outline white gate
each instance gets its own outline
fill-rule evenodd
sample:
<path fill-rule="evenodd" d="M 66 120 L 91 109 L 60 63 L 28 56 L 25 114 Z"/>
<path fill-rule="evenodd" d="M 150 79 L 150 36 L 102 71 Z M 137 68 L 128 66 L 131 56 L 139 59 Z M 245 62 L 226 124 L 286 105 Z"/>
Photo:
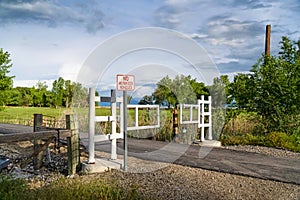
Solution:
<path fill-rule="evenodd" d="M 117 159 L 117 139 L 123 139 L 124 133 L 123 135 L 124 129 L 124 114 L 123 109 L 124 105 L 122 97 L 116 97 L 116 90 L 111 90 L 111 97 L 103 97 L 95 96 L 95 88 L 89 88 L 89 133 L 88 138 L 89 144 L 88 148 L 89 152 L 89 156 L 88 163 L 95 163 L 95 142 L 106 141 L 111 141 L 111 159 L 113 160 Z M 159 128 L 160 124 L 159 105 L 127 105 L 127 108 L 135 108 L 135 123 L 134 121 L 135 126 L 127 127 L 127 130 L 135 130 L 155 128 Z M 157 117 L 157 124 L 144 126 L 139 126 L 138 119 L 139 112 L 139 108 L 143 108 L 156 109 Z M 95 111 L 95 102 L 111 102 L 111 116 L 96 116 Z M 95 122 L 111 122 L 111 134 L 105 134 L 95 135 Z M 120 127 L 120 133 L 116 133 L 117 117 L 117 103 L 119 103 L 119 107 L 120 115 L 119 119 Z"/>
<path fill-rule="evenodd" d="M 197 100 L 197 104 L 180 104 L 180 124 L 198 124 L 198 128 L 202 129 L 201 130 L 200 135 L 200 141 L 205 141 L 205 128 L 208 128 L 208 140 L 212 140 L 212 124 L 211 105 L 211 96 L 208 97 L 208 101 L 207 99 L 206 101 L 203 94 L 200 99 Z M 184 109 L 189 109 L 189 115 L 186 121 L 183 117 L 184 113 Z M 195 121 L 194 117 L 195 113 L 193 113 L 193 110 L 197 110 L 197 118 Z"/>

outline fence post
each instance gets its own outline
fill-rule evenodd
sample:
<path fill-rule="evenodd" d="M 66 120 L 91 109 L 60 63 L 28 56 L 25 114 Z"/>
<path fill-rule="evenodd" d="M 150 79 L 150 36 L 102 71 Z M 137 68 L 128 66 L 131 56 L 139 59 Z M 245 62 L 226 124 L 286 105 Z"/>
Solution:
<path fill-rule="evenodd" d="M 34 139 L 34 158 L 33 160 L 34 170 L 37 170 L 41 168 L 42 164 L 43 155 L 43 151 L 40 151 L 40 148 L 42 144 L 42 140 L 38 139 Z M 34 124 L 33 131 L 35 132 L 37 132 L 42 129 L 41 128 L 43 123 L 43 115 L 41 114 L 34 114 Z M 38 152 L 39 151 L 41 152 Z"/>
<path fill-rule="evenodd" d="M 178 137 L 178 112 L 177 105 L 175 105 L 173 113 L 173 128 L 174 138 L 175 142 L 178 142 L 179 138 Z"/>
<path fill-rule="evenodd" d="M 111 90 L 111 115 L 113 119 L 112 118 L 111 125 L 111 134 L 113 137 L 113 139 L 111 141 L 111 159 L 113 160 L 117 159 L 117 139 L 115 138 L 116 132 L 116 120 L 117 116 L 116 107 L 116 90 Z"/>
<path fill-rule="evenodd" d="M 76 170 L 80 162 L 79 142 L 79 138 L 78 131 L 75 120 L 74 119 L 74 115 L 70 115 L 66 115 L 66 129 L 69 129 L 71 132 L 71 137 L 67 137 L 68 155 L 68 173 L 69 175 L 77 173 L 76 172 Z M 72 120 L 71 121 L 71 116 L 72 116 Z"/>
<path fill-rule="evenodd" d="M 94 151 L 95 145 L 94 141 L 95 129 L 95 88 L 89 88 L 89 127 L 88 144 L 88 150 L 89 154 L 88 163 L 90 164 L 94 164 L 95 162 L 95 149 Z"/>

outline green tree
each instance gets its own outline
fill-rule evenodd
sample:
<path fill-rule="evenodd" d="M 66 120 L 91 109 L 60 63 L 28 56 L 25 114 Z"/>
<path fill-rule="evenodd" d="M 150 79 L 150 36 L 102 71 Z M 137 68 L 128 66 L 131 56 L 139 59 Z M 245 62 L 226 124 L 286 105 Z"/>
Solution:
<path fill-rule="evenodd" d="M 237 105 L 241 108 L 247 108 L 251 110 L 253 109 L 253 103 L 254 93 L 256 89 L 256 87 L 254 83 L 254 79 L 252 74 L 248 73 L 249 74 L 243 74 L 241 73 L 236 75 L 235 74 L 233 82 L 230 84 L 229 93 L 230 94 L 232 98 L 235 98 Z M 232 99 L 226 98 L 231 101 Z M 227 103 L 229 103 L 228 100 Z"/>
<path fill-rule="evenodd" d="M 0 50 L 0 106 L 5 106 L 7 102 L 8 98 L 7 97 L 9 93 L 9 90 L 12 88 L 13 84 L 13 80 L 14 76 L 9 76 L 8 74 L 10 71 L 11 66 L 12 68 L 12 64 L 10 59 L 10 55 L 8 52 L 4 52 L 2 48 Z"/>
<path fill-rule="evenodd" d="M 209 86 L 209 91 L 210 95 L 212 98 L 212 107 L 219 108 L 223 108 L 226 103 L 227 100 L 230 96 L 227 88 L 229 87 L 229 86 L 225 84 L 229 84 L 228 76 L 221 76 L 213 79 L 213 85 Z"/>
<path fill-rule="evenodd" d="M 298 118 L 300 112 L 299 108 L 300 104 L 300 40 L 297 42 L 290 41 L 287 37 L 283 37 L 281 43 L 281 50 L 278 57 L 274 56 L 264 56 L 253 66 L 252 73 L 253 71 L 254 84 L 256 88 L 254 95 L 253 101 L 255 109 L 261 114 L 264 120 L 266 128 L 270 131 L 282 131 L 291 133 L 294 129 L 300 125 Z"/>
<path fill-rule="evenodd" d="M 192 79 L 190 75 L 187 78 L 191 87 L 196 95 L 197 99 L 200 99 L 202 95 L 208 96 L 209 94 L 209 90 L 207 86 L 202 82 L 197 82 L 196 79 Z"/>
<path fill-rule="evenodd" d="M 45 107 L 50 104 L 48 104 L 49 99 L 46 97 L 48 97 L 47 93 L 47 89 L 48 87 L 45 82 L 38 81 L 37 86 L 32 88 L 33 102 L 33 106 L 41 107 Z"/>
<path fill-rule="evenodd" d="M 152 105 L 155 100 L 153 95 L 145 95 L 139 102 L 138 104 L 143 105 Z"/>
<path fill-rule="evenodd" d="M 58 80 L 55 80 L 52 85 L 53 101 L 53 106 L 58 107 L 63 106 L 63 100 L 65 91 L 64 90 L 65 84 L 65 80 L 61 77 L 59 77 Z"/>
<path fill-rule="evenodd" d="M 204 83 L 199 83 L 195 80 L 197 79 L 192 79 L 191 76 L 177 75 L 173 80 L 171 79 L 167 76 L 162 79 L 157 83 L 157 87 L 152 95 L 154 100 L 156 104 L 162 104 L 166 103 L 169 106 L 174 106 L 178 104 L 179 103 L 196 103 L 197 97 L 198 99 L 202 95 L 208 94 L 208 90 L 205 86 Z M 149 96 L 145 96 L 142 100 L 142 101 L 147 102 L 151 100 L 152 100 Z"/>

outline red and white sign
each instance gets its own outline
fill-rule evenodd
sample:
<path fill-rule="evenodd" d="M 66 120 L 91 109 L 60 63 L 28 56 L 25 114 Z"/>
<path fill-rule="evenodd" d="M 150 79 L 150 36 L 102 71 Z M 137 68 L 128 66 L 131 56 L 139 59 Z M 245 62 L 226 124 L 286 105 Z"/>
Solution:
<path fill-rule="evenodd" d="M 135 89 L 135 79 L 134 75 L 126 75 L 118 74 L 117 77 L 116 81 L 117 85 L 117 90 L 126 91 L 131 91 Z"/>

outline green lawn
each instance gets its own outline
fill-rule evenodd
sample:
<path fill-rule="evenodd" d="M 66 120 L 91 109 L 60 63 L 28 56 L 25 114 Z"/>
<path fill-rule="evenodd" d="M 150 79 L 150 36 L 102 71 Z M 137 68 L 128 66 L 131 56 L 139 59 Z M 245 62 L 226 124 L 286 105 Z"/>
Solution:
<path fill-rule="evenodd" d="M 41 114 L 54 117 L 58 119 L 62 117 L 68 110 L 65 108 L 52 108 L 34 107 L 7 107 L 2 111 L 0 111 L 0 123 L 8 123 L 21 124 L 28 125 L 29 121 L 33 119 L 33 115 L 36 114 Z"/>

